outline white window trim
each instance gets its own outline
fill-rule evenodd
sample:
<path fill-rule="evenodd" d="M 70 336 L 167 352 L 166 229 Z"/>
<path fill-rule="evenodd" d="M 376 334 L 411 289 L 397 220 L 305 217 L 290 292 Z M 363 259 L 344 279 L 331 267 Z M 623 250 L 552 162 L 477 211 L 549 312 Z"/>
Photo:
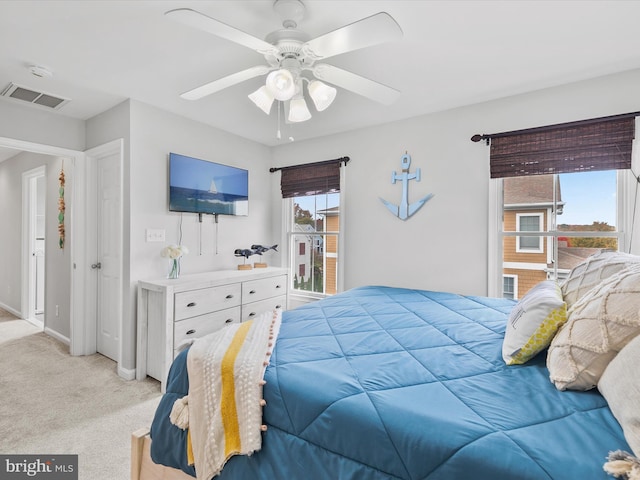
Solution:
<path fill-rule="evenodd" d="M 518 236 L 516 239 L 516 253 L 544 253 L 543 242 L 543 237 L 538 237 L 538 248 L 521 248 L 520 243 L 522 237 Z M 542 228 L 544 217 L 543 213 L 537 212 L 539 213 L 516 213 L 516 232 L 520 232 L 520 222 L 523 217 L 537 217 L 539 220 L 538 225 Z M 526 237 L 529 238 L 534 238 L 532 237 Z"/>

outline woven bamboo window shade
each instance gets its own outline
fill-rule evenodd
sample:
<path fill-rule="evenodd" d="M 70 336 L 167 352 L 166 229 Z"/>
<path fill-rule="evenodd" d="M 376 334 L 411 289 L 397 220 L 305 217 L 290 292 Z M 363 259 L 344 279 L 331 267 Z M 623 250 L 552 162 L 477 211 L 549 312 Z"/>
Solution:
<path fill-rule="evenodd" d="M 490 166 L 491 178 L 495 178 L 618 169 L 629 169 L 631 165 L 631 154 L 635 128 L 635 114 L 624 115 L 574 122 L 486 136 L 480 138 L 491 138 L 490 157 Z"/>
<path fill-rule="evenodd" d="M 342 162 L 347 163 L 350 157 L 343 157 L 339 159 L 300 165 L 277 168 L 271 168 L 270 172 L 281 171 L 281 190 L 283 198 L 289 198 L 299 196 L 305 196 L 329 193 L 336 193 L 340 191 L 340 167 Z"/>

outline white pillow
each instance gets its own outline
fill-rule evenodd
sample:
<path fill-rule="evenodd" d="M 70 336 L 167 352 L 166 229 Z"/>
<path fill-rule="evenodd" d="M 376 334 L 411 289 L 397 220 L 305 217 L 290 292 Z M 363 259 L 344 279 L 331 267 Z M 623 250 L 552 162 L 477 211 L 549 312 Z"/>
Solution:
<path fill-rule="evenodd" d="M 512 310 L 507 323 L 502 350 L 503 359 L 507 365 L 523 364 L 548 346 L 559 328 L 567 319 L 566 305 L 563 299 L 560 287 L 552 280 L 547 280 L 539 283 L 527 292 Z"/>
<path fill-rule="evenodd" d="M 640 332 L 640 264 L 635 264 L 608 278 L 581 297 L 569 311 L 567 323 L 560 328 L 550 345 L 547 357 L 547 364 L 551 380 L 559 390 L 571 389 L 578 390 L 588 390 L 596 386 L 607 365 L 624 346 Z"/>
<path fill-rule="evenodd" d="M 581 263 L 572 269 L 568 276 L 561 286 L 564 300 L 567 304 L 567 308 L 571 308 L 584 294 L 601 283 L 602 281 L 632 264 L 640 262 L 640 256 L 633 255 L 615 251 L 603 251 L 590 256 Z"/>
<path fill-rule="evenodd" d="M 638 405 L 640 398 L 640 350 L 640 336 L 636 336 L 633 340 L 628 343 L 607 366 L 598 384 L 598 388 L 607 401 L 613 414 L 620 424 L 624 432 L 625 437 L 634 454 L 640 457 L 640 409 Z"/>

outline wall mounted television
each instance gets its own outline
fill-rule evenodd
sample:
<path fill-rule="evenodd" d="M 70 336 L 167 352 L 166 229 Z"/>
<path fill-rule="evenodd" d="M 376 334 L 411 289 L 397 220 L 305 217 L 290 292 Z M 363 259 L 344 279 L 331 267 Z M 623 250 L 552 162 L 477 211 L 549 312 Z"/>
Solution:
<path fill-rule="evenodd" d="M 202 214 L 214 214 L 246 216 L 248 212 L 248 171 L 243 169 L 173 153 L 169 153 L 169 210 L 175 212 L 186 212 Z"/>

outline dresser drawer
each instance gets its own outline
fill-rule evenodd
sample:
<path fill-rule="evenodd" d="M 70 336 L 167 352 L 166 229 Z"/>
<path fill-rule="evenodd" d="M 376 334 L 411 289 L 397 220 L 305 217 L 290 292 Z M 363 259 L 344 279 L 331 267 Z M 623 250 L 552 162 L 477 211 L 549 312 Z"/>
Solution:
<path fill-rule="evenodd" d="M 286 309 L 286 294 L 281 296 L 275 297 L 260 301 L 242 305 L 242 321 L 250 320 L 258 315 L 267 311 L 272 311 L 276 309 L 282 310 Z"/>
<path fill-rule="evenodd" d="M 185 340 L 189 340 L 201 337 L 216 331 L 231 323 L 236 323 L 240 322 L 241 314 L 241 306 L 231 308 L 187 319 L 174 323 L 174 350 L 181 350 L 180 346 Z"/>
<path fill-rule="evenodd" d="M 241 288 L 239 283 L 220 286 L 175 293 L 175 321 L 208 313 L 240 305 L 241 303 Z"/>
<path fill-rule="evenodd" d="M 255 302 L 269 298 L 286 294 L 287 280 L 287 275 L 282 275 L 273 277 L 243 282 L 242 287 L 242 303 L 245 304 L 251 302 Z"/>

